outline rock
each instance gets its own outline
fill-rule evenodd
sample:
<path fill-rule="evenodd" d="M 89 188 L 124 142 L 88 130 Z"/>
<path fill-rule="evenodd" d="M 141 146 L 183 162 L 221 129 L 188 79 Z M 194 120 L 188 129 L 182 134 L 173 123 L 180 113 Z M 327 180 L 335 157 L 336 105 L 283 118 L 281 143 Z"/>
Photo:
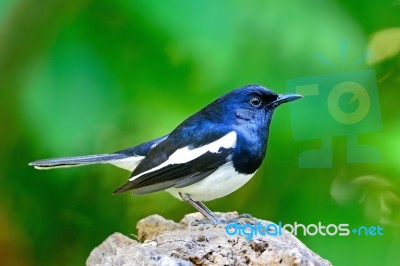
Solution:
<path fill-rule="evenodd" d="M 119 233 L 115 233 L 107 238 L 102 244 L 93 250 L 87 260 L 86 265 L 91 266 L 105 265 L 109 266 L 114 265 L 178 265 L 182 266 L 191 265 L 278 265 L 303 266 L 332 265 L 329 261 L 323 259 L 309 249 L 293 235 L 283 229 L 281 235 L 277 236 L 269 235 L 276 233 L 271 226 L 268 234 L 254 234 L 252 238 L 248 235 L 228 235 L 226 228 L 227 224 L 214 225 L 209 223 L 200 213 L 187 214 L 178 224 L 157 215 L 152 215 L 139 221 L 137 225 L 139 242 Z M 215 213 L 223 220 L 233 220 L 241 224 L 251 224 L 256 226 L 259 221 L 264 225 L 273 223 L 253 218 L 240 218 L 234 213 Z M 230 232 L 235 232 L 232 227 Z"/>

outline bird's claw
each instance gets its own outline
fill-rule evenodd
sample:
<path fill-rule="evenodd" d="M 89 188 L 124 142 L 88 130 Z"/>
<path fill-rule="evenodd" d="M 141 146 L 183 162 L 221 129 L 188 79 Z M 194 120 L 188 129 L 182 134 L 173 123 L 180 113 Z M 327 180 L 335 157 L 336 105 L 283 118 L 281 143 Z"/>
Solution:
<path fill-rule="evenodd" d="M 247 213 L 242 213 L 244 214 L 240 214 L 235 217 L 234 217 L 227 219 L 223 219 L 220 221 L 224 224 L 228 224 L 237 222 L 240 219 L 252 219 L 253 217 L 253 216 Z"/>

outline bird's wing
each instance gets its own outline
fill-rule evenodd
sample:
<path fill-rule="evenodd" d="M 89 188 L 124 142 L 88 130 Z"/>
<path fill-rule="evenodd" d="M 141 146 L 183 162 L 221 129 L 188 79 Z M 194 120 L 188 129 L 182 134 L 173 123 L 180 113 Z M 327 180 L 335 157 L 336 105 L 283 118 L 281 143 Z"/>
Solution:
<path fill-rule="evenodd" d="M 182 140 L 175 139 L 173 134 L 163 142 L 158 145 L 141 162 L 133 172 L 128 182 L 123 186 L 117 189 L 114 193 L 119 193 L 132 190 L 137 194 L 141 194 L 153 192 L 173 187 L 184 187 L 199 181 L 214 172 L 220 166 L 226 163 L 230 157 L 236 145 L 237 135 L 234 130 L 229 132 L 215 132 L 203 135 L 201 146 L 193 147 L 193 143 L 199 143 L 195 139 L 200 135 L 195 133 L 192 136 L 188 135 Z"/>

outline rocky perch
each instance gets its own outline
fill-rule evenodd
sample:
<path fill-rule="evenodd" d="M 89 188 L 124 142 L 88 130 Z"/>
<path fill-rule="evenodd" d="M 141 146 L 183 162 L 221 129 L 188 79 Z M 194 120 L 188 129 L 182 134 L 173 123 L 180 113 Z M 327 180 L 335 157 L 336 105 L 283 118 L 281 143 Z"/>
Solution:
<path fill-rule="evenodd" d="M 237 227 L 231 226 L 230 231 L 232 236 L 227 234 L 226 229 L 227 224 L 215 225 L 210 224 L 200 213 L 187 214 L 179 223 L 164 218 L 158 215 L 152 215 L 139 221 L 137 225 L 139 242 L 119 233 L 115 233 L 110 236 L 99 246 L 93 250 L 87 260 L 86 265 L 90 266 L 101 265 L 181 265 L 282 265 L 332 265 L 329 261 L 322 258 L 309 249 L 293 235 L 284 230 L 280 236 L 276 236 L 275 226 L 267 227 L 269 234 L 263 233 L 242 235 L 234 234 Z M 252 224 L 257 226 L 258 222 L 265 225 L 274 223 L 253 218 L 238 218 L 237 213 L 215 213 L 223 220 L 234 220 L 240 224 Z M 244 232 L 251 232 L 252 228 L 248 225 Z"/>

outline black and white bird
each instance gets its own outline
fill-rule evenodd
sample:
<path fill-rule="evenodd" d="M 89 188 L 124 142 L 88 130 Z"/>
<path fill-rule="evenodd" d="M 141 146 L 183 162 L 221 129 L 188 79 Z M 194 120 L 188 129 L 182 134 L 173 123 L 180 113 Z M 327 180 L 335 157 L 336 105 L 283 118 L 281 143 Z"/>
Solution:
<path fill-rule="evenodd" d="M 29 164 L 37 169 L 50 169 L 62 167 L 70 167 L 101 163 L 112 164 L 132 172 L 127 183 L 115 190 L 115 194 L 127 191 L 131 191 L 136 194 L 143 194 L 165 190 L 177 198 L 186 201 L 214 223 L 219 223 L 219 218 L 205 206 L 201 201 L 208 201 L 228 195 L 242 186 L 254 175 L 264 159 L 266 153 L 270 122 L 275 108 L 284 103 L 296 100 L 303 96 L 295 94 L 278 94 L 258 85 L 248 85 L 232 91 L 222 96 L 185 120 L 169 134 L 151 141 L 113 153 L 41 160 L 35 161 Z"/>

